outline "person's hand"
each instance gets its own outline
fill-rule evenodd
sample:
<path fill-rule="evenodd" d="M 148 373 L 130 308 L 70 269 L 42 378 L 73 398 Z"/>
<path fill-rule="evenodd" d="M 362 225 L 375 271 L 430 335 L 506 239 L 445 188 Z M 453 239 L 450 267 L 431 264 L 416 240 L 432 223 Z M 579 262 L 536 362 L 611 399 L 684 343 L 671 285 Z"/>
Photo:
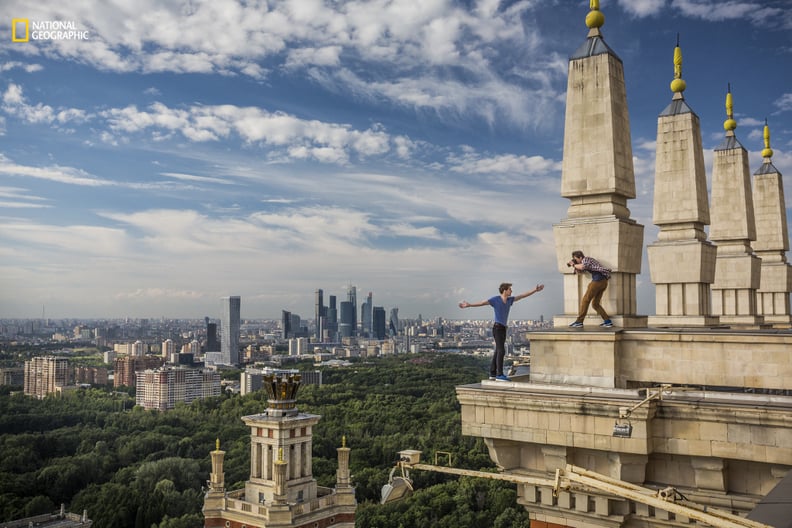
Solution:
<path fill-rule="evenodd" d="M 535 291 L 538 292 L 543 290 L 544 289 L 544 285 L 542 284 L 537 284 Z"/>
<path fill-rule="evenodd" d="M 458 306 L 462 309 L 466 308 L 470 305 L 469 304 L 467 301 L 463 301 L 458 304 Z"/>

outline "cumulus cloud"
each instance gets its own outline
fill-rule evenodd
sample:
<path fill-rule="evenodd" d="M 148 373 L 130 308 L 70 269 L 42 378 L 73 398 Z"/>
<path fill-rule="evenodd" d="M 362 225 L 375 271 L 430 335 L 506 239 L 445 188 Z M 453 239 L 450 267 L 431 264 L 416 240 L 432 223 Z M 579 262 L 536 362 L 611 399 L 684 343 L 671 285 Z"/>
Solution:
<path fill-rule="evenodd" d="M 776 108 L 781 112 L 783 112 L 792 110 L 792 93 L 786 93 L 780 97 L 773 103 Z"/>
<path fill-rule="evenodd" d="M 310 159 L 324 163 L 344 164 L 351 155 L 362 157 L 385 154 L 392 149 L 391 138 L 380 126 L 373 126 L 366 130 L 355 130 L 349 125 L 302 119 L 283 112 L 270 112 L 256 107 L 239 107 L 234 105 L 194 106 L 186 108 L 171 108 L 158 102 L 141 111 L 134 105 L 100 112 L 112 131 L 123 134 L 133 134 L 149 130 L 153 133 L 162 133 L 167 137 L 177 132 L 193 142 L 217 141 L 228 138 L 233 133 L 246 143 L 259 143 L 265 146 L 280 148 L 292 159 Z M 404 141 L 400 141 L 398 147 L 403 153 Z"/>
<path fill-rule="evenodd" d="M 57 125 L 62 125 L 68 123 L 83 123 L 91 117 L 83 110 L 74 108 L 61 108 L 57 109 L 45 104 L 39 103 L 34 105 L 28 104 L 25 97 L 21 86 L 11 82 L 2 96 L 2 109 L 9 114 L 17 117 L 29 123 L 43 123 Z"/>

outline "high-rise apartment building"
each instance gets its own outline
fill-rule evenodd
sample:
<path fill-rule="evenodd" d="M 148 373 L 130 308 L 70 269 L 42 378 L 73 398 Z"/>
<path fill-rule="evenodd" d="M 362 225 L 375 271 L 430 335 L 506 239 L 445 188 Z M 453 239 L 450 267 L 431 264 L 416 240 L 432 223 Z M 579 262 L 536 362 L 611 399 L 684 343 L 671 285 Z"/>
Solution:
<path fill-rule="evenodd" d="M 35 357 L 25 362 L 24 383 L 24 394 L 42 399 L 48 394 L 56 392 L 57 388 L 69 385 L 70 379 L 70 371 L 68 358 L 48 356 L 46 357 Z"/>
<path fill-rule="evenodd" d="M 238 295 L 222 298 L 221 340 L 221 364 L 230 365 L 237 365 L 239 362 L 239 345 L 241 322 L 240 312 L 241 310 L 241 299 Z"/>
<path fill-rule="evenodd" d="M 150 356 L 139 357 L 129 356 L 116 358 L 114 361 L 114 378 L 113 383 L 114 387 L 126 386 L 129 387 L 136 387 L 136 376 L 137 372 L 147 369 L 159 368 L 163 363 L 162 357 Z"/>
<path fill-rule="evenodd" d="M 174 342 L 170 339 L 166 339 L 162 344 L 161 349 L 162 347 L 162 357 L 167 361 L 169 361 L 171 357 L 176 351 L 176 346 Z"/>
<path fill-rule="evenodd" d="M 150 369 L 137 373 L 136 404 L 148 409 L 163 410 L 173 409 L 178 402 L 190 403 L 195 400 L 208 397 L 219 396 L 221 392 L 220 374 L 214 370 L 194 369 L 179 367 L 164 367 L 166 368 Z"/>

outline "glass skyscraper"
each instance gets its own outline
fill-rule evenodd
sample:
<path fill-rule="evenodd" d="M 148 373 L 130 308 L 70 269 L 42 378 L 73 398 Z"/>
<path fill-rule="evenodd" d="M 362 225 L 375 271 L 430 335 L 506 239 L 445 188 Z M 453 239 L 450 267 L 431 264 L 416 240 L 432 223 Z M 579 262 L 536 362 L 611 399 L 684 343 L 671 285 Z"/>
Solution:
<path fill-rule="evenodd" d="M 221 339 L 221 363 L 227 365 L 239 365 L 239 345 L 241 321 L 240 315 L 241 307 L 241 299 L 238 295 L 222 298 Z"/>

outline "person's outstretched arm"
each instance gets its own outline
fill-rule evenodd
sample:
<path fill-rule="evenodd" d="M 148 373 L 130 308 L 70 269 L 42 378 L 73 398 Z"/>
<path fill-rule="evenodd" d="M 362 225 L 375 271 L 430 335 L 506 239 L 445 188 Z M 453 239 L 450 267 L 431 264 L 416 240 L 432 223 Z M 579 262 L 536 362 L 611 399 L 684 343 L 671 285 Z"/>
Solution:
<path fill-rule="evenodd" d="M 465 308 L 472 307 L 478 307 L 485 306 L 489 305 L 489 300 L 485 300 L 477 303 L 470 303 L 466 301 L 463 301 L 459 303 L 459 307 L 463 309 Z"/>
<path fill-rule="evenodd" d="M 516 295 L 514 301 L 516 302 L 533 294 L 543 290 L 544 286 L 543 284 L 538 284 L 534 290 L 533 290 Z"/>

